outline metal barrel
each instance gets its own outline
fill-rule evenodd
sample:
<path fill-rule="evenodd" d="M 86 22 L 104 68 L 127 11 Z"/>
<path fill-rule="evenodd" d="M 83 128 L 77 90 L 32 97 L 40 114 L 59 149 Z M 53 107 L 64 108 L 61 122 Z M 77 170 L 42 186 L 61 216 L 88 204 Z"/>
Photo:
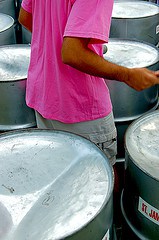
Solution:
<path fill-rule="evenodd" d="M 16 42 L 16 36 L 14 23 L 14 19 L 10 16 L 6 14 L 0 13 L 0 24 L 1 22 L 0 27 L 0 45 L 2 45 L 15 44 Z"/>
<path fill-rule="evenodd" d="M 16 13 L 16 1 L 14 0 L 0 0 L 0 13 L 2 13 L 6 14 L 10 16 L 16 21 L 17 18 Z"/>
<path fill-rule="evenodd" d="M 109 80 L 106 79 L 106 82 L 110 91 L 111 98 L 113 107 L 114 116 L 118 134 L 118 157 L 121 158 L 125 157 L 124 140 L 124 135 L 126 130 L 130 123 L 135 120 L 143 114 L 155 110 L 158 106 L 158 86 L 154 86 L 140 92 L 137 91 L 131 88 L 127 85 L 121 82 Z M 122 39 L 116 39 L 110 38 L 109 43 L 105 45 L 107 45 L 107 52 L 103 55 L 105 59 L 111 62 L 116 63 L 122 66 L 128 67 L 144 67 L 154 71 L 159 69 L 159 58 L 158 49 L 154 45 L 139 41 L 134 40 Z"/>
<path fill-rule="evenodd" d="M 11 45 L 1 46 L 0 49 L 0 131 L 2 132 L 6 131 L 19 129 L 24 128 L 35 127 L 36 123 L 34 110 L 30 108 L 26 105 L 25 98 L 26 88 L 27 74 L 30 58 L 30 46 L 26 44 L 13 44 Z"/>
<path fill-rule="evenodd" d="M 0 0 L 0 13 L 2 13 L 7 15 L 13 18 L 14 20 L 14 22 L 12 28 L 14 29 L 15 41 L 16 42 L 12 42 L 13 37 L 10 36 L 10 42 L 11 43 L 7 43 L 7 40 L 5 44 L 8 44 L 17 43 L 17 39 L 18 27 L 19 26 L 18 21 L 17 3 L 17 1 L 15 0 Z M 8 40 L 9 38 L 9 36 L 7 36 L 6 37 L 6 33 L 3 33 L 3 38 L 4 36 L 3 40 L 7 37 Z M 1 37 L 0 41 L 0 45 L 3 45 L 4 40 L 2 43 L 1 39 L 2 41 L 2 35 Z M 1 20 L 0 23 L 2 20 L 1 18 Z"/>
<path fill-rule="evenodd" d="M 29 44 L 31 43 L 31 39 L 32 35 L 30 31 L 28 31 L 25 27 L 20 24 L 19 25 L 19 30 L 17 34 L 18 42 L 19 43 L 25 44 Z M 17 9 L 16 7 L 17 11 L 17 15 L 19 15 L 20 8 L 21 6 L 22 0 L 17 0 Z"/>
<path fill-rule="evenodd" d="M 25 44 L 30 44 L 31 43 L 32 33 L 24 27 L 22 25 L 22 43 Z"/>
<path fill-rule="evenodd" d="M 159 42 L 159 21 L 158 23 L 159 15 L 159 7 L 157 4 L 145 1 L 115 1 L 112 14 L 112 18 L 110 32 L 110 37 L 113 38 L 117 38 L 134 39 L 150 43 L 156 46 Z"/>
<path fill-rule="evenodd" d="M 0 135 L 0 161 L 1 169 L 0 180 L 1 184 L 0 189 L 0 201 L 10 216 L 10 220 L 6 226 L 6 230 L 4 233 L 4 239 L 17 240 L 27 239 L 32 240 L 43 240 L 56 239 L 79 240 L 83 239 L 94 240 L 116 239 L 113 233 L 113 190 L 114 182 L 113 169 L 105 155 L 94 143 L 80 136 L 67 132 L 50 130 L 32 129 L 25 129 L 4 133 Z"/>
<path fill-rule="evenodd" d="M 133 235 L 136 235 L 137 239 L 146 240 L 159 240 L 159 190 L 159 149 L 158 145 L 159 135 L 159 109 L 152 112 L 144 115 L 133 122 L 128 128 L 126 132 L 125 139 L 125 183 L 123 193 L 121 200 L 121 204 L 122 208 L 123 216 L 127 224 Z"/>

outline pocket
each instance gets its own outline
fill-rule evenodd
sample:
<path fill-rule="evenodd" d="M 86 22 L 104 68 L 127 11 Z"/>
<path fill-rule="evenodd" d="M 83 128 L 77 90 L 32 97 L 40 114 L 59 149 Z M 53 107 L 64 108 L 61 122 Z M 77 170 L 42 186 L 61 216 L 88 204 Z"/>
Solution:
<path fill-rule="evenodd" d="M 114 138 L 110 140 L 105 142 L 99 143 L 97 143 L 97 145 L 105 154 L 109 160 L 114 159 L 112 158 L 116 157 L 117 153 L 117 138 Z"/>

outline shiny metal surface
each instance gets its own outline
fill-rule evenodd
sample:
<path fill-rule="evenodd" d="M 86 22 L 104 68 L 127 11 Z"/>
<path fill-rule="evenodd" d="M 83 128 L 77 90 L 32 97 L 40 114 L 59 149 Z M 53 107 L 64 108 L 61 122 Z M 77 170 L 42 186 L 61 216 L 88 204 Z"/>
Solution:
<path fill-rule="evenodd" d="M 112 19 L 110 31 L 110 37 L 113 38 L 117 38 L 136 39 L 142 41 L 143 41 L 156 45 L 159 41 L 159 20 L 158 22 L 159 16 L 159 5 L 150 2 L 142 1 L 115 1 L 114 4 L 112 15 Z"/>
<path fill-rule="evenodd" d="M 158 106 L 158 86 L 154 86 L 141 92 L 138 92 L 125 84 L 121 82 L 106 80 L 110 93 L 114 111 L 114 115 L 117 122 L 130 121 L 138 117 L 142 114 L 154 109 Z M 151 70 L 159 70 L 159 56 L 158 49 L 153 45 L 137 41 L 132 40 L 118 39 L 110 39 L 107 45 L 108 50 L 106 54 L 103 54 L 104 58 L 111 62 L 113 62 L 126 67 L 145 67 Z"/>
<path fill-rule="evenodd" d="M 34 111 L 30 108 L 26 106 L 25 99 L 26 83 L 28 67 L 30 59 L 30 46 L 21 44 L 20 45 L 16 44 L 1 46 L 0 49 L 0 113 L 1 111 L 0 118 L 0 131 L 5 131 L 36 126 L 36 123 Z"/>
<path fill-rule="evenodd" d="M 134 2 L 132 1 L 125 1 L 127 2 L 119 1 L 115 1 L 113 9 L 112 17 L 117 18 L 140 18 L 147 17 L 159 14 L 158 9 L 158 8 L 155 4 L 151 4 L 147 2 L 141 1 Z"/>
<path fill-rule="evenodd" d="M 159 110 L 157 110 L 150 113 L 148 114 L 143 116 L 131 124 L 128 128 L 126 132 L 126 136 L 125 141 L 127 151 L 128 151 L 132 158 L 135 164 L 140 168 L 147 174 L 156 179 L 159 181 L 159 149 L 158 145 L 159 141 Z"/>
<path fill-rule="evenodd" d="M 104 57 L 105 58 L 109 61 L 113 62 L 122 66 L 125 66 L 130 68 L 137 67 L 150 67 L 156 64 L 159 70 L 159 63 L 158 65 L 159 59 L 159 52 L 157 48 L 150 44 L 144 43 L 140 41 L 134 41 L 130 39 L 110 39 L 108 44 L 106 44 L 106 45 L 108 49 Z"/>
<path fill-rule="evenodd" d="M 30 31 L 29 31 L 24 27 L 22 25 L 22 43 L 25 44 L 30 44 L 31 43 L 31 39 L 32 35 Z"/>
<path fill-rule="evenodd" d="M 16 18 L 16 1 L 14 0 L 0 0 L 0 13 L 2 13 L 7 14 L 11 16 L 16 20 L 17 16 Z"/>
<path fill-rule="evenodd" d="M 0 82 L 16 81 L 20 81 L 27 78 L 27 74 L 30 58 L 30 46 L 26 44 L 13 44 L 15 45 L 5 46 L 1 46 L 0 49 Z"/>
<path fill-rule="evenodd" d="M 67 132 L 49 130 L 31 129 L 30 130 L 18 131 L 0 135 L 0 164 L 1 166 L 0 179 L 1 184 L 0 189 L 0 202 L 7 209 L 10 220 L 8 224 L 8 231 L 5 235 L 5 240 L 23 240 L 21 239 L 35 240 L 76 239 L 101 240 L 104 235 L 112 226 L 112 203 L 113 179 L 112 168 L 105 156 L 93 143 L 83 138 Z"/>
<path fill-rule="evenodd" d="M 122 190 L 121 197 L 121 210 L 123 218 L 123 222 L 122 235 L 123 239 L 127 239 L 128 238 L 130 240 L 149 240 L 143 235 L 142 235 L 140 231 L 136 229 L 134 225 L 132 225 L 132 224 L 128 217 L 127 216 L 127 215 L 124 208 L 123 201 L 123 193 L 124 193 Z"/>
<path fill-rule="evenodd" d="M 10 16 L 9 15 L 0 13 L 0 23 L 1 21 L 0 29 L 0 33 L 6 30 L 11 27 L 14 23 L 14 19 Z"/>
<path fill-rule="evenodd" d="M 6 14 L 0 13 L 0 45 L 15 44 L 16 42 L 16 37 L 14 25 L 14 19 L 10 16 Z"/>
<path fill-rule="evenodd" d="M 123 207 L 128 220 L 134 228 L 139 233 L 143 236 L 141 239 L 148 239 L 159 240 L 159 225 L 158 221 L 159 203 L 158 198 L 159 200 L 159 149 L 158 145 L 159 137 L 158 133 L 159 131 L 159 110 L 156 110 L 148 114 L 145 114 L 140 118 L 134 121 L 128 128 L 126 132 L 125 141 L 125 183 L 123 196 L 122 201 Z"/>
<path fill-rule="evenodd" d="M 136 118 L 130 120 L 125 118 L 115 119 L 115 125 L 117 129 L 117 153 L 118 151 L 117 157 L 120 158 L 124 158 L 125 156 L 125 154 L 124 139 L 126 131 L 130 124 L 138 118 L 142 116 L 142 113 L 141 115 L 136 117 Z M 148 114 L 148 112 L 152 112 L 157 109 L 157 105 L 156 108 L 154 108 L 147 112 Z M 122 120 L 124 121 L 121 121 Z"/>

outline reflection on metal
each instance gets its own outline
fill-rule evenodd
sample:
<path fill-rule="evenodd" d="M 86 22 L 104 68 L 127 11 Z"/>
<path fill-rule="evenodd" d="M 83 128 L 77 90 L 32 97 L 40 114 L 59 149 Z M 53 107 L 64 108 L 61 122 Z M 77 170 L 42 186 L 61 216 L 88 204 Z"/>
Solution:
<path fill-rule="evenodd" d="M 110 80 L 106 80 L 110 93 L 113 106 L 113 110 L 115 118 L 115 123 L 117 128 L 118 134 L 118 151 L 119 157 L 124 157 L 125 153 L 124 144 L 124 137 L 125 131 L 130 123 L 135 120 L 143 114 L 153 110 L 157 109 L 158 105 L 158 86 L 154 86 L 148 89 L 144 90 L 140 92 L 136 91 L 125 84 L 124 83 Z M 110 39 L 107 45 L 108 50 L 107 50 L 106 54 L 103 54 L 104 58 L 111 62 L 130 68 L 133 67 L 144 67 L 154 71 L 159 69 L 159 56 L 158 49 L 154 46 L 150 44 L 145 43 L 138 41 L 122 39 Z"/>
<path fill-rule="evenodd" d="M 13 17 L 13 18 L 15 21 L 17 17 L 16 14 L 16 1 L 14 0 L 0 0 L 0 13 L 3 13 L 8 15 L 12 17 Z"/>
<path fill-rule="evenodd" d="M 21 44 L 20 45 L 16 44 L 1 46 L 0 49 L 0 114 L 0 131 L 5 131 L 23 128 L 32 127 L 36 126 L 35 114 L 33 110 L 26 105 L 25 99 L 26 83 L 28 67 L 30 59 L 30 46 Z"/>
<path fill-rule="evenodd" d="M 132 1 L 128 0 L 130 1 L 115 1 L 113 9 L 111 26 L 110 33 L 110 37 L 112 38 L 116 38 L 135 39 L 141 41 L 147 42 L 152 44 L 156 46 L 159 41 L 159 34 L 158 30 L 159 26 L 159 6 L 156 4 L 150 2 L 142 1 Z"/>
<path fill-rule="evenodd" d="M 16 42 L 16 37 L 14 23 L 14 19 L 10 16 L 6 14 L 0 13 L 0 45 L 2 45 L 15 44 Z"/>
<path fill-rule="evenodd" d="M 158 145 L 159 139 L 159 110 L 156 110 L 150 113 L 145 114 L 141 117 L 133 122 L 128 128 L 126 132 L 125 139 L 125 183 L 124 190 L 122 198 L 122 203 L 124 211 L 124 216 L 129 226 L 132 230 L 135 229 L 135 234 L 143 236 L 141 239 L 148 239 L 159 240 L 159 223 L 158 219 L 159 213 L 159 190 L 159 149 Z"/>
<path fill-rule="evenodd" d="M 112 225 L 113 221 L 113 201 L 112 197 L 114 180 L 113 179 L 113 172 L 108 160 L 101 150 L 93 143 L 79 136 L 67 132 L 48 130 L 30 129 L 28 130 L 10 132 L 0 135 L 0 163 L 1 167 L 0 180 L 1 184 L 0 189 L 0 202 L 4 205 L 12 219 L 12 226 L 4 240 L 20 240 L 24 239 L 35 240 L 63 239 L 67 237 L 67 239 L 78 239 L 101 240 L 108 231 L 110 235 L 110 240 L 113 240 L 113 229 Z M 14 189 L 13 193 L 9 189 Z"/>

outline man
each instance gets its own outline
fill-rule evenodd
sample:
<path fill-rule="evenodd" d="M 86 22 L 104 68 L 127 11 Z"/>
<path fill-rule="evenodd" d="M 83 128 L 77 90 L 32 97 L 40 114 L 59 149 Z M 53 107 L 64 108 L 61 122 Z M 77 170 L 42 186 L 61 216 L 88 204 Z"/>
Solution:
<path fill-rule="evenodd" d="M 31 56 L 27 82 L 26 99 L 27 105 L 36 110 L 37 123 L 38 127 L 64 130 L 81 135 L 89 139 L 100 147 L 105 153 L 113 166 L 115 164 L 116 154 L 116 131 L 112 111 L 112 106 L 108 89 L 104 79 L 108 79 L 120 81 L 139 91 L 159 83 L 159 72 L 154 72 L 144 68 L 129 69 L 109 62 L 103 58 L 103 43 L 108 42 L 113 4 L 113 0 L 23 0 L 19 18 L 19 22 L 32 32 L 31 52 Z"/>

